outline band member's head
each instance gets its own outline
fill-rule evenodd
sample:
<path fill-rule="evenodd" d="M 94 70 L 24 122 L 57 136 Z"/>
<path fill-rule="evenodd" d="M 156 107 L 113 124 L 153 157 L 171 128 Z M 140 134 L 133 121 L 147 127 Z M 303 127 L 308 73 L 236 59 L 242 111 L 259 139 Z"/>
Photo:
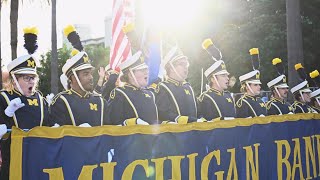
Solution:
<path fill-rule="evenodd" d="M 122 74 L 120 78 L 121 81 L 132 85 L 138 88 L 142 88 L 147 86 L 148 84 L 148 66 L 145 64 L 143 56 L 141 51 L 139 51 L 134 54 L 134 55 L 130 57 L 121 64 L 119 65 L 120 71 L 121 69 Z"/>
<path fill-rule="evenodd" d="M 256 96 L 260 94 L 261 90 L 261 84 L 262 84 L 260 80 L 260 73 L 258 70 L 254 70 L 239 77 L 239 78 L 241 85 L 240 91 L 244 93 L 246 93 L 252 96 Z"/>
<path fill-rule="evenodd" d="M 65 65 L 62 68 L 63 73 L 67 76 L 70 83 L 71 88 L 79 90 L 85 92 L 85 93 L 93 91 L 93 72 L 94 68 L 91 64 L 91 60 L 89 58 L 87 54 L 84 50 L 79 36 L 74 27 L 75 26 L 69 25 L 64 29 L 64 33 L 74 48 L 72 51 L 71 55 L 72 57 L 66 61 Z"/>
<path fill-rule="evenodd" d="M 28 55 L 25 55 L 17 58 L 10 62 L 7 67 L 8 70 L 10 75 L 9 78 L 8 90 L 14 90 L 25 96 L 29 97 L 35 93 L 39 80 L 36 68 L 38 64 L 37 60 L 36 59 L 33 55 L 33 54 L 37 49 L 38 47 L 37 42 L 37 38 L 38 30 L 35 26 L 30 28 L 25 28 L 24 31 L 24 36 L 25 42 L 24 46 L 27 51 L 28 51 Z"/>
<path fill-rule="evenodd" d="M 294 96 L 295 100 L 304 103 L 309 103 L 311 100 L 311 92 L 313 92 L 309 89 L 309 85 L 307 79 L 306 81 L 307 76 L 304 70 L 304 68 L 301 63 L 295 65 L 295 68 L 299 75 L 300 79 L 300 83 L 299 83 L 290 89 L 291 92 Z"/>

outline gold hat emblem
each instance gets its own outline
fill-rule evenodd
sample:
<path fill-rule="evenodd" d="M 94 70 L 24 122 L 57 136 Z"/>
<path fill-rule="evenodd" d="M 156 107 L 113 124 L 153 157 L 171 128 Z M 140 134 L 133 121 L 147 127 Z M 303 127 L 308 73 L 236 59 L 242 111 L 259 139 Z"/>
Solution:
<path fill-rule="evenodd" d="M 222 69 L 226 69 L 226 67 L 224 63 L 222 63 L 221 66 Z"/>
<path fill-rule="evenodd" d="M 286 76 L 284 76 L 283 79 L 283 83 L 286 83 Z"/>
<path fill-rule="evenodd" d="M 257 73 L 256 75 L 256 79 L 260 79 L 260 73 Z"/>

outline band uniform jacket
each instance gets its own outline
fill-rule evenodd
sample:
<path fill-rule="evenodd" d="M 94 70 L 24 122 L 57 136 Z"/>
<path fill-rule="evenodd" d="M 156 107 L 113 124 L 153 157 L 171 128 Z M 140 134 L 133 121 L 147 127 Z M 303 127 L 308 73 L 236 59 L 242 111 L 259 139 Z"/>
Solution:
<path fill-rule="evenodd" d="M 70 125 L 79 126 L 80 124 L 87 123 L 93 126 L 99 126 L 103 125 L 103 119 L 105 118 L 106 110 L 106 102 L 100 95 L 96 94 L 87 93 L 83 96 L 78 93 L 72 89 L 65 91 L 58 94 L 54 97 L 52 102 L 50 106 L 50 120 L 61 125 Z"/>
<path fill-rule="evenodd" d="M 29 97 L 24 96 L 19 92 L 15 90 L 9 91 L 2 90 L 0 97 L 0 106 L 1 110 L 0 115 L 0 124 L 6 124 L 7 128 L 10 129 L 14 126 L 23 129 L 31 129 L 37 126 L 41 126 L 48 125 L 49 112 L 48 111 L 48 104 L 40 92 L 35 92 L 35 94 Z M 7 138 L 2 137 L 1 144 L 2 164 L 1 168 L 0 177 L 1 180 L 5 180 L 9 179 L 10 155 L 11 135 Z M 20 101 L 26 105 L 16 110 L 13 117 L 8 117 L 4 112 L 11 100 L 19 97 L 22 100 Z"/>
<path fill-rule="evenodd" d="M 309 105 L 298 101 L 294 101 L 294 104 L 293 102 L 292 106 L 294 110 L 294 113 L 313 113 L 314 111 Z"/>
<path fill-rule="evenodd" d="M 0 124 L 6 124 L 8 129 L 11 129 L 12 126 L 15 126 L 21 129 L 32 129 L 32 128 L 37 126 L 48 125 L 48 114 L 49 116 L 48 108 L 48 104 L 45 99 L 39 91 L 35 92 L 35 94 L 29 97 L 24 96 L 19 92 L 15 90 L 11 91 L 3 91 L 5 90 L 1 91 L 0 101 L 0 105 L 2 110 L 0 113 Z M 11 100 L 15 99 L 16 98 L 20 98 L 22 103 L 26 105 L 16 110 L 13 117 L 8 117 L 4 112 Z"/>
<path fill-rule="evenodd" d="M 150 90 L 146 89 L 137 88 L 129 84 L 126 84 L 122 87 L 118 87 L 113 90 L 110 94 L 107 111 L 107 116 L 105 124 L 118 125 L 122 125 L 126 119 L 139 118 L 151 124 L 158 124 L 158 113 L 157 108 L 155 104 L 155 96 Z"/>
<path fill-rule="evenodd" d="M 193 122 L 197 120 L 197 107 L 195 97 L 193 90 L 191 86 L 188 82 L 179 82 L 170 78 L 167 79 L 167 80 L 159 83 L 156 90 L 157 94 L 156 95 L 156 104 L 158 108 L 159 116 L 159 121 L 170 121 L 175 122 L 176 118 L 183 116 L 188 116 L 188 121 Z"/>
<path fill-rule="evenodd" d="M 315 112 L 320 113 L 320 108 L 314 107 L 316 106 L 311 106 L 311 107 L 314 111 Z"/>
<path fill-rule="evenodd" d="M 103 86 L 99 86 L 97 85 L 95 89 L 96 92 L 102 95 L 102 97 L 106 100 L 108 100 L 110 96 L 110 92 L 116 87 L 116 82 L 118 78 L 118 74 L 117 74 L 113 73 L 115 74 L 110 74 L 108 81 L 103 84 Z"/>
<path fill-rule="evenodd" d="M 286 114 L 293 113 L 293 109 L 290 104 L 285 101 L 286 100 L 282 100 L 275 98 L 271 98 L 271 100 L 267 102 L 267 106 L 266 104 L 267 110 L 267 114 L 270 115 L 281 115 Z"/>
<path fill-rule="evenodd" d="M 262 115 L 266 116 L 267 112 L 265 103 L 262 101 L 260 97 L 254 97 L 247 94 L 244 94 L 236 103 L 236 113 L 238 118 L 256 117 Z"/>
<path fill-rule="evenodd" d="M 230 93 L 226 91 L 225 92 L 221 92 L 215 89 L 211 88 L 200 95 L 198 99 L 198 117 L 202 117 L 206 119 L 207 120 L 211 120 L 219 117 L 222 119 L 226 117 L 236 117 L 236 114 L 234 101 Z"/>

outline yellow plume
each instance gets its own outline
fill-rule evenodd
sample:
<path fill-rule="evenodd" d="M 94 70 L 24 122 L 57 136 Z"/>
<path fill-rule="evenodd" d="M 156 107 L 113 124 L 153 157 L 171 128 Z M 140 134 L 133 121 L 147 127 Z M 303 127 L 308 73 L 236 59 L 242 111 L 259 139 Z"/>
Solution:
<path fill-rule="evenodd" d="M 275 65 L 281 63 L 283 61 L 279 58 L 275 58 L 272 60 L 272 64 Z"/>
<path fill-rule="evenodd" d="M 251 56 L 252 55 L 259 54 L 259 49 L 257 48 L 251 48 L 249 51 Z"/>
<path fill-rule="evenodd" d="M 135 29 L 135 24 L 133 23 L 129 23 L 122 28 L 122 29 L 125 34 L 131 32 Z"/>
<path fill-rule="evenodd" d="M 300 63 L 299 63 L 295 65 L 295 70 L 297 70 L 303 68 L 302 64 Z"/>
<path fill-rule="evenodd" d="M 38 34 L 38 30 L 37 27 L 28 27 L 23 29 L 25 35 L 26 34 L 33 34 L 37 35 Z"/>
<path fill-rule="evenodd" d="M 71 53 L 72 56 L 74 56 L 80 52 L 76 49 L 73 49 Z"/>
<path fill-rule="evenodd" d="M 209 46 L 213 44 L 212 40 L 209 38 L 207 39 L 205 39 L 202 43 L 202 48 L 206 50 Z"/>
<path fill-rule="evenodd" d="M 319 76 L 319 74 L 318 70 L 315 70 L 313 71 L 309 74 L 311 78 L 315 78 Z"/>
<path fill-rule="evenodd" d="M 72 32 L 76 31 L 75 27 L 73 25 L 69 25 L 65 27 L 64 30 L 64 34 L 66 37 Z"/>

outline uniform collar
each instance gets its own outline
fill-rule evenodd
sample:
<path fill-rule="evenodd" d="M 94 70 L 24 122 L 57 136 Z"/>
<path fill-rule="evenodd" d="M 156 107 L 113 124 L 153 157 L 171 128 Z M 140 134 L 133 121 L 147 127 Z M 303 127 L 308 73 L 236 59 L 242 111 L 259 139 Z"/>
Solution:
<path fill-rule="evenodd" d="M 210 88 L 209 91 L 212 92 L 213 92 L 218 95 L 221 96 L 223 95 L 223 90 L 222 92 L 213 88 Z"/>
<path fill-rule="evenodd" d="M 297 101 L 295 99 L 294 104 L 297 104 L 306 105 L 306 103 L 301 103 L 303 102 Z"/>
<path fill-rule="evenodd" d="M 82 95 L 74 90 L 75 89 L 70 89 L 70 92 L 74 94 L 75 94 L 81 98 L 88 98 L 90 96 L 90 92 L 89 94 L 87 91 L 85 95 Z"/>
<path fill-rule="evenodd" d="M 128 88 L 133 90 L 137 90 L 140 89 L 130 84 L 126 83 L 124 86 L 124 88 Z"/>
<path fill-rule="evenodd" d="M 258 97 L 257 96 L 253 96 L 249 95 L 246 93 L 244 95 L 245 98 L 253 99 L 251 100 L 257 101 Z"/>
<path fill-rule="evenodd" d="M 285 104 L 285 100 L 284 99 L 280 99 L 273 97 L 270 99 L 276 101 L 283 103 L 281 104 Z"/>
<path fill-rule="evenodd" d="M 22 96 L 22 94 L 18 91 L 15 89 L 12 90 L 12 95 L 14 93 L 20 96 Z"/>
<path fill-rule="evenodd" d="M 170 83 L 175 84 L 177 86 L 182 86 L 187 83 L 185 82 L 187 81 L 181 81 L 183 82 L 179 81 L 178 81 L 169 77 L 167 77 L 167 81 Z"/>

